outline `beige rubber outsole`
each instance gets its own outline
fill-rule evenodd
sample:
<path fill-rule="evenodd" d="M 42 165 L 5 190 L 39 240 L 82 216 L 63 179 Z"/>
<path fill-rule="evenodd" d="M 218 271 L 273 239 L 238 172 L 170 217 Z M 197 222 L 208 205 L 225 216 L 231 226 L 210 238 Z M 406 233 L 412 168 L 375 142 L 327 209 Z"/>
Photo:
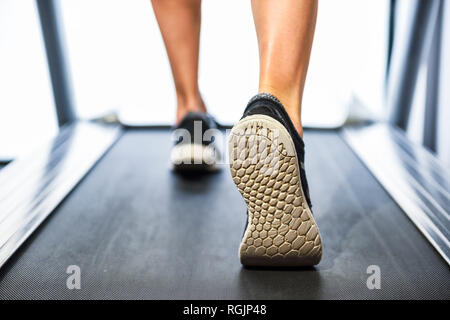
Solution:
<path fill-rule="evenodd" d="M 319 263 L 322 255 L 322 248 L 321 239 L 317 225 L 305 198 L 301 184 L 299 166 L 293 141 L 285 127 L 273 118 L 262 115 L 254 115 L 245 118 L 236 124 L 231 131 L 229 142 L 229 155 L 231 175 L 235 183 L 247 204 L 248 210 L 248 224 L 239 249 L 240 262 L 246 266 L 311 266 Z"/>

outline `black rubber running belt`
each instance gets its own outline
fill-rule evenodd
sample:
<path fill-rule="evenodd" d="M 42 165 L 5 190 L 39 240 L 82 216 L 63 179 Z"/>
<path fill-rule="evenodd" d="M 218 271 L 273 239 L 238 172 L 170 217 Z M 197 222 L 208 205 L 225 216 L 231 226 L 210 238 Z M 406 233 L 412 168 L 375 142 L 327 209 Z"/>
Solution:
<path fill-rule="evenodd" d="M 244 224 L 246 207 L 227 170 L 201 177 L 176 175 L 169 170 L 168 160 L 172 144 L 169 130 L 129 130 L 0 271 L 0 299 L 53 299 L 128 299 L 294 299 L 299 298 L 322 299 L 411 298 L 450 299 L 449 269 L 444 261 L 365 168 L 341 138 L 338 132 L 306 131 L 306 164 L 315 216 L 320 227 L 324 245 L 323 260 L 316 268 L 287 270 L 245 269 L 241 267 L 237 254 Z M 67 267 L 75 264 L 81 268 L 81 290 L 66 289 Z M 366 283 L 368 266 L 377 265 L 381 272 L 381 290 L 368 290 Z"/>

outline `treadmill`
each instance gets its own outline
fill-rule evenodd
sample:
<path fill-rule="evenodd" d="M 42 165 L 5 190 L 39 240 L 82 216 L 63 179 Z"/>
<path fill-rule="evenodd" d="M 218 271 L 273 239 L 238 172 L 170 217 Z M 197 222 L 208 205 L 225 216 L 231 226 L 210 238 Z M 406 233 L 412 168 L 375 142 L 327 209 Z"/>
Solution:
<path fill-rule="evenodd" d="M 170 170 L 168 159 L 172 145 L 170 128 L 158 127 L 137 128 L 103 121 L 83 121 L 75 119 L 70 101 L 70 87 L 64 65 L 65 61 L 55 1 L 37 0 L 61 128 L 57 137 L 37 150 L 0 168 L 0 299 L 317 299 L 450 299 L 449 239 L 450 175 L 429 150 L 409 142 L 403 130 L 409 111 L 402 99 L 413 92 L 407 82 L 417 62 L 405 58 L 393 85 L 398 93 L 392 100 L 391 122 L 357 125 L 331 130 L 305 129 L 305 139 L 308 150 L 306 162 L 315 218 L 320 228 L 323 244 L 323 257 L 319 266 L 308 268 L 242 268 L 237 254 L 246 218 L 246 206 L 234 185 L 226 164 L 217 172 L 199 176 L 179 175 Z M 434 21 L 439 21 L 438 1 L 418 1 L 413 19 L 423 27 L 437 29 Z M 426 32 L 419 28 L 405 42 L 404 56 L 425 42 Z M 68 283 L 74 266 L 79 270 L 81 289 L 71 288 Z M 371 281 L 376 272 L 380 282 L 374 287 Z"/>

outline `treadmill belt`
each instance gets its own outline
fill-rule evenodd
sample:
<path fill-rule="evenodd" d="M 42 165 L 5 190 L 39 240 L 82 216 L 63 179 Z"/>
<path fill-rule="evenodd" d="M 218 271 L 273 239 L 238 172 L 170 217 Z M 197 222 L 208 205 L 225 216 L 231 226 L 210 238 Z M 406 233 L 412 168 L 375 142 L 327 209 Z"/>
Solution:
<path fill-rule="evenodd" d="M 296 269 L 245 269 L 239 264 L 238 249 L 246 218 L 246 207 L 227 170 L 199 177 L 177 175 L 171 171 L 168 161 L 171 145 L 169 129 L 128 130 L 116 144 L 4 266 L 0 271 L 0 299 L 353 299 L 384 298 L 397 299 L 450 299 L 450 268 L 373 177 L 335 131 L 306 131 L 306 164 L 314 212 L 323 240 L 323 260 L 317 267 Z M 66 268 L 75 264 L 81 268 L 81 290 L 68 290 Z M 367 267 L 378 265 L 381 272 L 381 290 L 369 290 L 367 286 Z"/>

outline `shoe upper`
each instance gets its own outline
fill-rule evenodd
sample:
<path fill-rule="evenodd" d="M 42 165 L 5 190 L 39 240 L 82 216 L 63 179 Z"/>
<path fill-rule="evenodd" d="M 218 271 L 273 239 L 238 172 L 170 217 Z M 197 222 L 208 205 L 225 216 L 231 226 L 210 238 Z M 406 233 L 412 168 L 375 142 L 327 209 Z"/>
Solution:
<path fill-rule="evenodd" d="M 295 128 L 286 111 L 280 101 L 273 95 L 266 93 L 259 93 L 250 100 L 241 119 L 253 115 L 265 115 L 273 118 L 282 124 L 288 131 L 294 143 L 299 164 L 300 176 L 302 187 L 308 204 L 311 210 L 312 204 L 310 198 L 308 185 L 306 177 L 304 162 L 305 160 L 305 144 Z"/>
<path fill-rule="evenodd" d="M 180 133 L 176 135 L 175 145 L 182 143 L 185 143 L 209 145 L 214 142 L 215 138 L 214 135 L 209 136 L 204 134 L 210 129 L 217 129 L 217 123 L 212 116 L 207 113 L 197 112 L 188 112 L 182 120 L 179 125 L 174 128 L 175 131 Z"/>

